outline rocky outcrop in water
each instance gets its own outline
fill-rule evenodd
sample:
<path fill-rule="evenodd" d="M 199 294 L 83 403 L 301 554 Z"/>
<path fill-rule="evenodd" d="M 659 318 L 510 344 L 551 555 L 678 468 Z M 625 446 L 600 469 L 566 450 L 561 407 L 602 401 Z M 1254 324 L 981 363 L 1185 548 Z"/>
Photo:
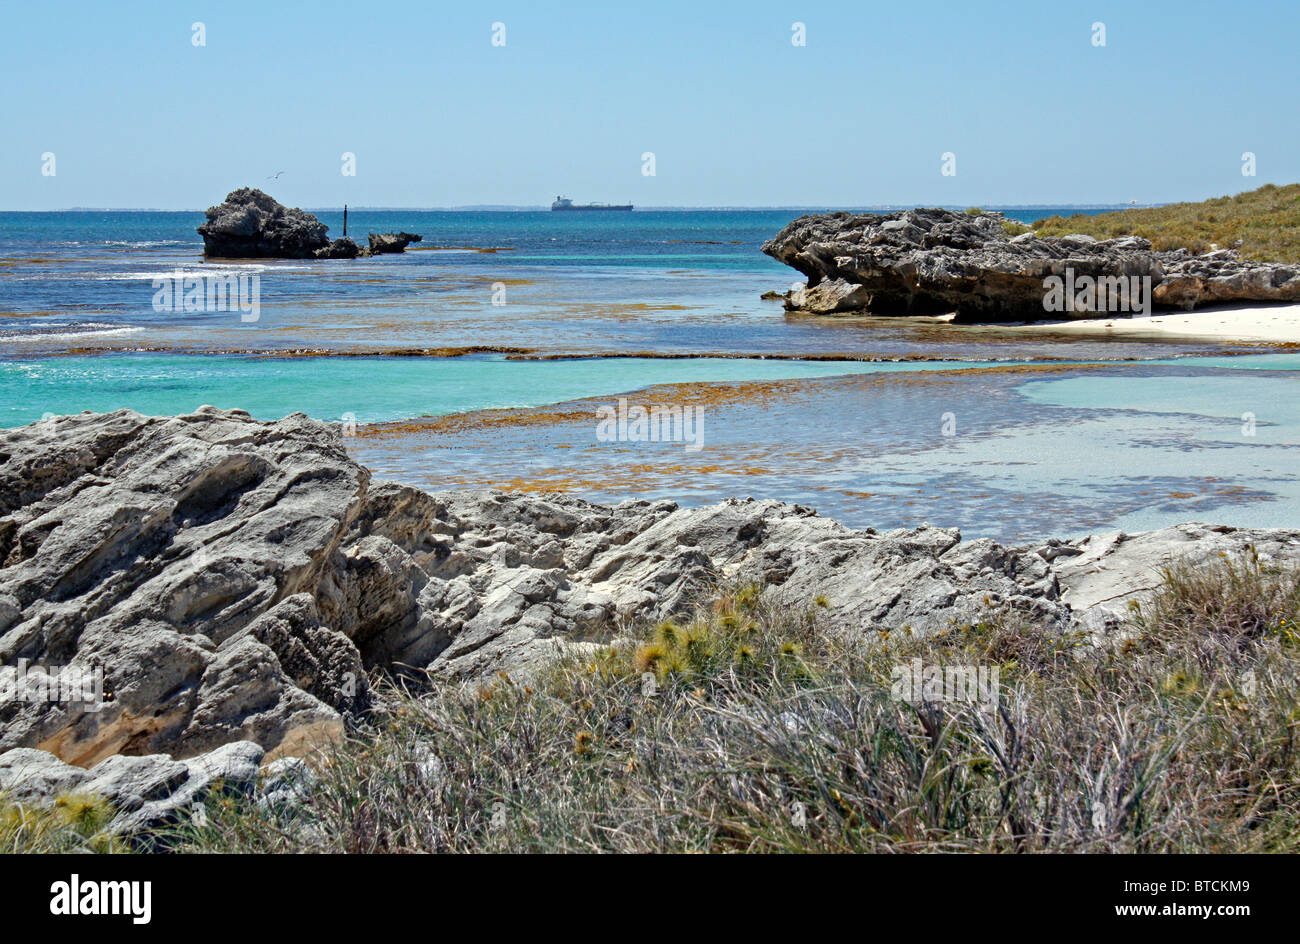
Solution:
<path fill-rule="evenodd" d="M 1082 235 L 1038 239 L 1031 233 L 1008 236 L 1001 213 L 975 215 L 939 209 L 917 209 L 883 215 L 836 213 L 804 216 L 792 222 L 761 248 L 765 253 L 798 270 L 807 280 L 807 288 L 791 292 L 785 307 L 815 313 L 859 311 L 886 315 L 955 313 L 961 321 L 1024 321 L 1069 316 L 1045 309 L 1045 278 L 1072 274 L 1075 281 L 1150 278 L 1152 308 L 1190 308 L 1207 304 L 1300 302 L 1300 267 L 1242 261 L 1234 250 L 1220 250 L 1199 256 L 1183 251 L 1154 251 L 1147 240 L 1133 236 L 1101 241 Z M 1071 306 L 1077 316 L 1104 314 L 1118 310 L 1097 305 L 1089 313 L 1083 304 Z"/>
<path fill-rule="evenodd" d="M 371 254 L 379 254 L 400 253 L 404 251 L 411 242 L 421 242 L 422 236 L 403 232 L 384 234 L 369 234 L 368 241 Z"/>
<path fill-rule="evenodd" d="M 316 251 L 313 257 L 324 259 L 353 259 L 367 253 L 352 239 L 346 236 L 332 241 L 329 245 Z"/>
<path fill-rule="evenodd" d="M 347 236 L 331 241 L 327 235 L 328 227 L 312 214 L 297 208 L 288 208 L 258 189 L 242 188 L 228 194 L 224 202 L 206 210 L 206 221 L 196 230 L 204 239 L 204 255 L 210 258 L 290 258 L 349 259 L 373 254 L 402 252 L 409 243 L 420 241 L 420 236 L 406 233 L 370 235 L 370 249 L 363 249 Z"/>
<path fill-rule="evenodd" d="M 328 227 L 313 215 L 297 208 L 287 208 L 258 189 L 242 188 L 230 193 L 223 203 L 206 210 L 206 222 L 199 226 L 197 231 L 204 239 L 205 256 L 219 258 L 312 258 L 320 251 L 329 247 Z"/>
<path fill-rule="evenodd" d="M 593 646 L 629 620 L 660 617 L 688 609 L 721 581 L 759 582 L 772 602 L 802 609 L 819 597 L 840 632 L 869 635 L 886 628 L 928 632 L 974 622 L 995 607 L 1018 611 L 1047 630 L 1122 611 L 1122 601 L 1156 584 L 1159 564 L 1173 557 L 1239 552 L 1249 545 L 1278 559 L 1300 559 L 1300 533 L 1190 525 L 1134 536 L 1120 534 L 1012 548 L 987 539 L 964 541 L 954 529 L 852 530 L 800 506 L 746 498 L 688 510 L 666 501 L 596 505 L 575 498 L 518 496 L 492 492 L 433 494 L 372 478 L 347 455 L 339 428 L 296 414 L 274 423 L 257 422 L 242 412 L 204 408 L 180 417 L 148 417 L 129 411 L 59 417 L 0 433 L 0 775 L 0 790 L 26 789 L 10 755 L 18 748 L 47 752 L 15 755 L 51 783 L 98 783 L 127 759 L 153 754 L 168 791 L 141 788 L 142 803 L 171 796 L 194 780 L 193 762 L 242 742 L 239 763 L 270 764 L 337 737 L 373 704 L 368 673 L 385 670 L 440 684 L 528 672 L 560 651 Z M 60 698 L 58 686 L 19 689 L 9 682 L 72 676 L 100 680 L 93 697 Z"/>

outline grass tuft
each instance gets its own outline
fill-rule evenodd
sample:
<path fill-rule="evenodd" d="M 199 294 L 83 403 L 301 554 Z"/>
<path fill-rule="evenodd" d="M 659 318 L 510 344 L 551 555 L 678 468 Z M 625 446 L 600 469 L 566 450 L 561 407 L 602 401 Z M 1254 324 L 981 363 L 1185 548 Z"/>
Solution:
<path fill-rule="evenodd" d="M 56 854 L 79 853 L 117 853 L 127 851 L 123 842 L 107 831 L 116 811 L 102 798 L 74 792 L 58 796 L 52 806 L 44 807 L 9 801 L 0 793 L 0 853 L 45 853 Z"/>

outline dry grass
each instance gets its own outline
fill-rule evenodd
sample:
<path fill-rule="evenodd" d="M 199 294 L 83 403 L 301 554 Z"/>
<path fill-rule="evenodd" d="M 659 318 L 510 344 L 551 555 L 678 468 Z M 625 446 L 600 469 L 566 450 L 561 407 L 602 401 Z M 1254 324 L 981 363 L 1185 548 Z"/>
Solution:
<path fill-rule="evenodd" d="M 1199 567 L 1174 566 L 1153 596 L 1099 643 L 1087 632 L 1049 632 L 989 607 L 986 619 L 923 638 L 905 631 L 842 634 L 821 597 L 799 614 L 773 609 L 752 586 L 726 588 L 687 619 L 660 623 L 584 658 L 570 657 L 530 679 L 500 677 L 485 685 L 443 685 L 418 694 L 390 687 L 371 727 L 313 761 L 318 780 L 307 799 L 271 807 L 231 794 L 210 799 L 206 819 L 154 837 L 164 846 L 195 852 L 936 852 L 1300 852 L 1300 761 L 1297 754 L 1300 672 L 1300 574 L 1252 554 Z M 46 812 L 0 803 L 0 852 L 121 851 L 105 830 L 112 812 L 99 800 L 71 795 Z M 1002 687 L 996 704 L 895 697 L 895 668 L 919 658 L 927 665 L 997 667 Z"/>
<path fill-rule="evenodd" d="M 320 782 L 307 805 L 274 813 L 229 798 L 214 804 L 206 828 L 188 828 L 171 840 L 191 851 L 444 852 L 700 851 L 1287 852 L 1300 847 L 1300 772 L 1297 761 L 1297 576 L 1253 558 L 1200 569 L 1174 569 L 1151 601 L 1099 647 L 1080 634 L 1047 633 L 991 610 L 987 620 L 921 640 L 906 632 L 880 633 L 854 644 L 833 631 L 817 605 L 798 615 L 770 609 L 752 588 L 735 588 L 688 620 L 648 627 L 640 641 L 604 649 L 594 659 L 568 660 L 530 681 L 502 677 L 487 686 L 445 687 L 419 695 L 392 691 L 378 726 L 317 761 Z M 998 666 L 1003 689 L 997 707 L 930 699 L 913 705 L 890 694 L 893 668 L 917 657 L 929 664 Z"/>
<path fill-rule="evenodd" d="M 1280 187 L 1270 184 L 1256 190 L 1195 203 L 1180 203 L 1156 208 L 1125 210 L 1095 215 L 1056 216 L 1036 221 L 1033 228 L 1039 236 L 1060 236 L 1079 233 L 1101 238 L 1137 235 L 1150 239 L 1157 250 L 1187 249 L 1197 254 L 1215 248 L 1238 248 L 1243 258 L 1266 262 L 1300 263 L 1300 183 Z"/>
<path fill-rule="evenodd" d="M 7 802 L 0 793 L 0 853 L 110 853 L 126 851 L 124 844 L 106 829 L 116 813 L 103 799 L 78 793 L 70 793 L 58 798 L 52 807 L 43 809 L 24 804 Z"/>

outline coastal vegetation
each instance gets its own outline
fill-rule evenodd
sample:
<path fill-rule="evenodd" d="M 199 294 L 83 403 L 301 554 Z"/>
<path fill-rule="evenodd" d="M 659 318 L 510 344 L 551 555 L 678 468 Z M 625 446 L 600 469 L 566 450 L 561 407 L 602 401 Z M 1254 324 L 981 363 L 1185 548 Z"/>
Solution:
<path fill-rule="evenodd" d="M 0 854 L 27 853 L 109 853 L 126 851 L 127 845 L 107 828 L 117 812 L 101 798 L 76 792 L 71 792 L 58 797 L 51 807 L 42 807 L 10 802 L 0 792 Z"/>
<path fill-rule="evenodd" d="M 1036 221 L 1032 226 L 1038 236 L 1062 236 L 1079 233 L 1102 239 L 1133 235 L 1149 238 L 1156 250 L 1186 249 L 1197 254 L 1216 249 L 1237 248 L 1243 258 L 1263 262 L 1300 263 L 1300 184 L 1280 186 L 1269 184 L 1252 191 L 1196 202 L 1180 203 L 1151 208 L 1131 209 L 1095 215 L 1054 216 Z"/>
<path fill-rule="evenodd" d="M 443 685 L 419 693 L 388 685 L 373 723 L 311 761 L 316 782 L 299 804 L 275 807 L 230 793 L 213 794 L 203 816 L 158 838 L 170 847 L 190 852 L 671 851 L 1296 852 L 1300 848 L 1300 720 L 1293 695 L 1300 681 L 1300 574 L 1251 553 L 1201 566 L 1174 565 L 1145 603 L 1132 605 L 1117 625 L 1048 632 L 991 605 L 986 618 L 923 638 L 905 630 L 849 638 L 829 624 L 824 598 L 800 613 L 770 607 L 753 585 L 724 588 L 685 619 L 658 622 L 519 679 L 503 673 L 487 684 Z M 94 831 L 106 821 L 95 806 L 71 799 L 40 817 L 8 807 L 0 818 L 0 847 L 12 851 L 121 848 Z M 995 666 L 1001 690 L 995 705 L 898 697 L 898 666 L 914 664 Z"/>

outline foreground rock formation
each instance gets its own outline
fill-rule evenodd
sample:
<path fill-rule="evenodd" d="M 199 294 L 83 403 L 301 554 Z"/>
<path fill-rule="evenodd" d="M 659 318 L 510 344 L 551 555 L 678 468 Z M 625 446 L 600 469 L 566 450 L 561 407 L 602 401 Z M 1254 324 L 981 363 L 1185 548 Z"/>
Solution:
<path fill-rule="evenodd" d="M 191 803 L 220 770 L 223 781 L 244 782 L 248 769 L 298 755 L 339 734 L 372 705 L 368 671 L 409 673 L 443 684 L 526 671 L 565 648 L 590 646 L 629 620 L 682 612 L 723 580 L 760 582 L 770 600 L 802 609 L 820 597 L 840 632 L 867 635 L 885 628 L 927 632 L 976 621 L 992 606 L 1018 610 L 1050 631 L 1085 619 L 1100 631 L 1128 598 L 1154 586 L 1161 563 L 1178 556 L 1208 557 L 1253 546 L 1278 559 L 1300 559 L 1300 531 L 1250 531 L 1202 525 L 1013 548 L 933 527 L 883 532 L 849 529 L 802 506 L 746 499 L 688 510 L 666 501 L 595 505 L 578 499 L 483 493 L 434 494 L 379 481 L 348 457 L 339 428 L 296 414 L 272 424 L 208 407 L 180 417 L 147 417 L 131 411 L 58 417 L 0 433 L 0 671 L 39 665 L 47 673 L 102 670 L 103 696 L 93 701 L 0 697 L 0 791 L 45 793 L 72 786 L 117 791 L 137 826 Z"/>
<path fill-rule="evenodd" d="M 1154 251 L 1147 240 L 1133 236 L 1101 241 L 1085 235 L 1039 239 L 1031 233 L 1008 236 L 1001 213 L 974 215 L 939 209 L 918 209 L 883 215 L 841 213 L 801 216 L 761 247 L 765 253 L 798 270 L 807 279 L 806 288 L 789 293 L 786 308 L 821 313 L 864 311 L 879 314 L 956 314 L 961 321 L 1024 321 L 1065 316 L 1044 310 L 1045 279 L 1052 276 L 1099 279 L 1150 277 L 1152 307 L 1190 309 L 1208 304 L 1300 302 L 1300 267 L 1242 261 L 1235 251 L 1225 249 L 1198 256 L 1182 251 Z"/>
<path fill-rule="evenodd" d="M 45 751 L 21 748 L 0 755 L 0 791 L 13 802 L 42 806 L 72 792 L 99 797 L 109 802 L 117 813 L 109 830 L 131 837 L 171 825 L 192 814 L 214 790 L 250 795 L 257 791 L 268 801 L 306 779 L 301 760 L 288 759 L 274 763 L 265 773 L 259 765 L 266 753 L 254 742 L 232 742 L 185 763 L 163 755 L 109 757 L 89 770 L 67 764 Z"/>
<path fill-rule="evenodd" d="M 310 258 L 333 259 L 402 252 L 410 242 L 419 242 L 420 236 L 408 233 L 369 235 L 370 249 L 363 249 L 347 236 L 331 241 L 328 236 L 328 227 L 312 214 L 297 208 L 287 208 L 259 189 L 242 188 L 228 194 L 224 202 L 206 210 L 206 221 L 196 229 L 204 239 L 204 255 L 210 258 Z"/>

